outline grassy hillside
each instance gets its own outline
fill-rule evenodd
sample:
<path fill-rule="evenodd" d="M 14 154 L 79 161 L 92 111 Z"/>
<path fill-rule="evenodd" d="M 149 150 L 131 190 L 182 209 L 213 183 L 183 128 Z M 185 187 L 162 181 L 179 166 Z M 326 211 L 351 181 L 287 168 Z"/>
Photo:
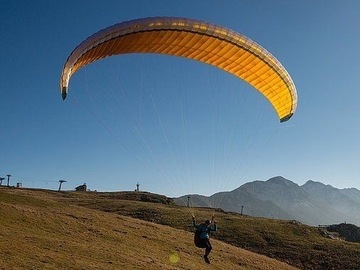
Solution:
<path fill-rule="evenodd" d="M 173 228 L 120 215 L 116 213 L 86 208 L 78 205 L 92 198 L 78 193 L 57 193 L 53 192 L 0 188 L 0 269 L 131 269 L 209 269 L 202 259 L 202 250 L 194 248 L 192 241 L 192 233 Z M 295 269 L 290 266 L 267 257 L 234 247 L 218 241 L 214 241 L 214 252 L 211 256 L 211 269 Z M 151 210 L 153 203 L 140 203 L 144 209 Z M 134 210 L 129 203 L 129 212 Z"/>
<path fill-rule="evenodd" d="M 317 229 L 294 222 L 255 218 L 209 209 L 194 209 L 172 205 L 170 200 L 162 196 L 134 192 L 124 193 L 62 192 L 22 189 L 12 189 L 1 187 L 0 195 L 0 269 L 209 269 L 201 257 L 203 251 L 194 247 L 192 240 L 191 214 L 195 214 L 199 221 L 209 218 L 212 214 L 216 215 L 220 230 L 212 236 L 220 241 L 212 240 L 214 249 L 211 255 L 212 263 L 210 269 L 294 269 L 288 265 L 268 257 L 272 257 L 302 269 L 357 269 L 360 264 L 360 244 L 324 238 Z"/>

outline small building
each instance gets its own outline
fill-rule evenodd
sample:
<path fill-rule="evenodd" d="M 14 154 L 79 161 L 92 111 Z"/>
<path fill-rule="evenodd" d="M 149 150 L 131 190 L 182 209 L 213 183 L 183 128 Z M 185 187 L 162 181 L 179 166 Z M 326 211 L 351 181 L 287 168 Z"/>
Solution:
<path fill-rule="evenodd" d="M 79 186 L 74 189 L 77 191 L 87 191 L 87 186 L 85 182 L 84 184 Z"/>

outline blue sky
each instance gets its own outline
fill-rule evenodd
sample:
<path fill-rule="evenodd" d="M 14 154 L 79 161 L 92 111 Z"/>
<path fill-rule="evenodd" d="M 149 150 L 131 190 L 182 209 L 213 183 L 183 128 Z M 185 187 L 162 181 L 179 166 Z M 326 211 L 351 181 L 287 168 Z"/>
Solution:
<path fill-rule="evenodd" d="M 360 188 L 360 154 L 359 89 L 360 7 L 359 1 L 121 1 L 13 1 L 1 0 L 0 5 L 0 90 L 0 122 L 0 176 L 12 174 L 11 183 L 22 182 L 23 186 L 57 189 L 59 179 L 65 179 L 64 189 L 71 189 L 85 182 L 91 190 L 133 190 L 137 181 L 144 190 L 174 196 L 190 193 L 210 194 L 222 190 L 231 190 L 246 182 L 266 179 L 280 175 L 301 185 L 308 180 L 320 181 L 339 188 L 352 187 Z M 253 89 L 225 72 L 193 61 L 172 57 L 149 55 L 125 55 L 97 62 L 82 69 L 71 78 L 68 100 L 61 101 L 59 83 L 62 67 L 71 51 L 83 40 L 99 30 L 122 21 L 152 16 L 175 16 L 199 19 L 227 27 L 243 34 L 257 42 L 273 54 L 290 73 L 297 88 L 299 100 L 297 111 L 290 121 L 280 124 L 270 105 Z"/>

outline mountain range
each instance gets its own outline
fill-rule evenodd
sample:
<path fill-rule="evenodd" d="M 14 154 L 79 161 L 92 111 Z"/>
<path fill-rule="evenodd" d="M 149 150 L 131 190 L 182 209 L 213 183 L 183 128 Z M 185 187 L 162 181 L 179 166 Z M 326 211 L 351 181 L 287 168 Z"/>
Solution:
<path fill-rule="evenodd" d="M 187 195 L 174 199 L 177 204 L 198 207 L 211 207 L 224 209 L 224 211 L 240 213 L 251 216 L 279 219 L 294 220 L 310 225 L 328 225 L 342 223 L 351 223 L 360 226 L 360 191 L 355 188 L 338 189 L 332 186 L 310 180 L 301 186 L 281 176 L 277 176 L 265 181 L 255 181 L 246 183 L 238 188 L 228 192 L 222 192 L 216 193 L 208 197 L 200 195 Z"/>

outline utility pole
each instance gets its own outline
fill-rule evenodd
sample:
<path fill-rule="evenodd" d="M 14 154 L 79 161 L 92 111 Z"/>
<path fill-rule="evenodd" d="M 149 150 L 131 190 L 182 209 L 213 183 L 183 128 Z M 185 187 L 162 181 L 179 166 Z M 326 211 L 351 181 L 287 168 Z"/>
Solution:
<path fill-rule="evenodd" d="M 188 194 L 187 199 L 187 207 L 190 207 L 190 196 Z"/>
<path fill-rule="evenodd" d="M 9 173 L 7 176 L 7 186 L 9 186 L 9 183 L 11 175 Z"/>
<path fill-rule="evenodd" d="M 0 187 L 2 185 L 2 181 L 6 179 L 4 177 L 0 177 Z"/>
<path fill-rule="evenodd" d="M 58 191 L 60 191 L 62 186 L 62 183 L 67 182 L 66 180 L 59 180 L 59 187 Z"/>

